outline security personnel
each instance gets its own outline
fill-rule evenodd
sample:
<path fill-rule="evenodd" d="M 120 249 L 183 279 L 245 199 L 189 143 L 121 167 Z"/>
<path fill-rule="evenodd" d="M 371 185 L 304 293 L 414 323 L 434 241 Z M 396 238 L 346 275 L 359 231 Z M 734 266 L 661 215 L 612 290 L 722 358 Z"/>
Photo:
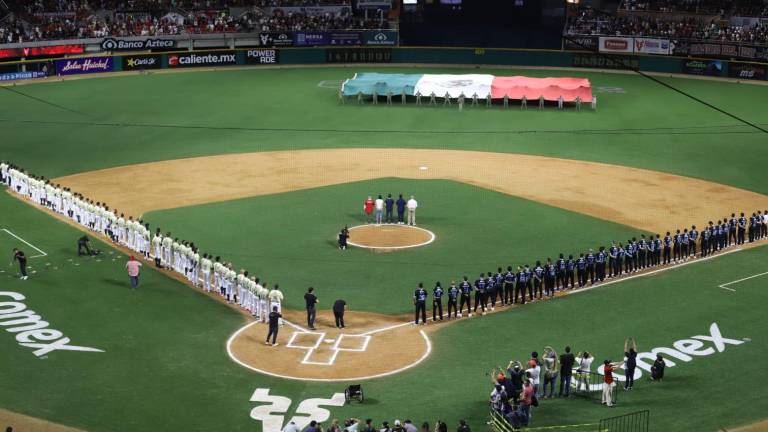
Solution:
<path fill-rule="evenodd" d="M 670 263 L 671 261 L 671 253 L 672 245 L 673 241 L 669 231 L 668 231 L 664 237 L 663 262 L 665 265 Z"/>
<path fill-rule="evenodd" d="M 426 326 L 426 300 L 428 295 L 426 290 L 423 288 L 423 284 L 419 283 L 417 288 L 414 293 L 413 301 L 415 308 L 415 324 L 419 325 L 419 317 L 421 317 L 422 324 Z"/>
<path fill-rule="evenodd" d="M 478 306 L 481 306 L 481 311 L 483 315 L 485 314 L 486 300 L 486 290 L 487 286 L 484 273 L 481 273 L 478 279 L 477 278 L 474 284 L 475 290 L 475 300 L 474 311 L 476 314 Z"/>
<path fill-rule="evenodd" d="M 443 289 L 439 280 L 433 290 L 433 305 L 432 316 L 433 322 L 437 321 L 437 317 L 439 316 L 439 320 L 443 321 L 443 316 L 442 297 L 444 293 Z"/>
<path fill-rule="evenodd" d="M 586 260 L 582 252 L 579 257 L 576 261 L 578 284 L 579 288 L 583 287 L 586 282 Z"/>
<path fill-rule="evenodd" d="M 566 286 L 570 283 L 570 289 L 574 289 L 575 287 L 574 271 L 575 267 L 575 262 L 572 255 L 568 255 L 570 256 L 566 262 Z"/>
<path fill-rule="evenodd" d="M 697 250 L 696 244 L 699 237 L 699 233 L 697 230 L 695 225 L 692 225 L 691 231 L 689 233 L 689 254 L 694 257 L 696 256 Z"/>
<path fill-rule="evenodd" d="M 607 255 L 605 251 L 605 247 L 601 246 L 598 252 L 595 257 L 595 261 L 596 277 L 599 282 L 603 282 L 606 276 L 606 263 Z"/>
<path fill-rule="evenodd" d="M 459 288 L 461 295 L 459 309 L 459 316 L 463 316 L 464 305 L 467 304 L 467 311 L 468 317 L 472 317 L 471 303 L 471 299 L 472 285 L 468 280 L 467 276 L 464 276 L 462 281 L 459 286 Z"/>
<path fill-rule="evenodd" d="M 587 273 L 585 281 L 586 284 L 586 279 L 589 279 L 591 284 L 593 285 L 595 281 L 595 255 L 592 249 L 590 248 L 588 253 L 585 258 L 586 262 L 586 269 Z"/>
<path fill-rule="evenodd" d="M 514 294 L 513 303 L 517 303 L 519 295 L 522 294 L 522 304 L 526 304 L 525 298 L 525 294 L 526 288 L 528 284 L 527 274 L 524 270 L 522 266 L 518 266 L 517 278 L 517 282 Z"/>
<path fill-rule="evenodd" d="M 533 270 L 533 286 L 534 296 L 536 296 L 540 299 L 542 298 L 542 294 L 544 282 L 544 269 L 541 265 L 541 261 L 536 261 L 536 264 Z"/>
<path fill-rule="evenodd" d="M 447 293 L 448 297 L 448 319 L 452 318 L 451 317 L 451 310 L 453 310 L 454 318 L 458 318 L 457 303 L 459 292 L 459 290 L 456 285 L 455 281 L 452 281 Z"/>
<path fill-rule="evenodd" d="M 556 289 L 563 289 L 567 286 L 566 277 L 566 262 L 562 253 L 560 253 L 559 258 L 556 263 L 557 272 L 556 283 Z"/>
<path fill-rule="evenodd" d="M 514 286 L 516 281 L 516 275 L 512 270 L 512 266 L 508 266 L 507 271 L 504 276 L 503 291 L 504 291 L 502 300 L 503 304 L 509 305 L 512 304 L 512 298 L 514 290 Z"/>
<path fill-rule="evenodd" d="M 556 280 L 557 271 L 556 267 L 554 263 L 552 263 L 551 258 L 547 258 L 547 263 L 544 268 L 545 280 L 544 287 L 545 285 L 545 295 L 550 297 L 554 296 L 554 292 Z"/>

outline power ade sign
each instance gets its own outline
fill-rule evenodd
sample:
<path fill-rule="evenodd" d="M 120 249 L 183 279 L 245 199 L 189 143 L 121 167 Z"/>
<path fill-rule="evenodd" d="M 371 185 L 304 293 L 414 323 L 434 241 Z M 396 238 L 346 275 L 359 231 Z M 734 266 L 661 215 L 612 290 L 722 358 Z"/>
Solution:
<path fill-rule="evenodd" d="M 71 340 L 60 331 L 49 328 L 49 323 L 45 321 L 34 311 L 28 309 L 21 301 L 25 300 L 25 296 L 19 293 L 7 291 L 1 291 L 0 300 L 12 299 L 14 301 L 0 301 L 0 326 L 10 333 L 15 334 L 15 338 L 18 344 L 24 347 L 32 349 L 32 354 L 38 357 L 46 355 L 52 352 L 59 351 L 104 352 L 103 350 L 87 347 L 70 345 Z"/>
<path fill-rule="evenodd" d="M 225 52 L 203 52 L 199 53 L 179 54 L 173 54 L 168 56 L 168 66 L 171 68 L 198 67 L 210 66 L 235 65 L 237 62 L 235 53 Z"/>
<path fill-rule="evenodd" d="M 122 57 L 122 69 L 125 71 L 138 70 L 157 69 L 161 69 L 161 57 L 158 55 L 148 55 L 144 56 L 126 56 Z"/>
<path fill-rule="evenodd" d="M 274 49 L 251 49 L 246 52 L 245 62 L 248 64 L 279 64 L 279 57 L 278 50 Z"/>
<path fill-rule="evenodd" d="M 68 75 L 85 74 L 109 72 L 113 71 L 113 59 L 110 57 L 90 57 L 88 58 L 83 58 L 64 60 L 59 60 L 55 62 L 56 70 L 59 75 Z"/>
<path fill-rule="evenodd" d="M 174 48 L 176 44 L 175 40 L 162 39 L 130 40 L 107 38 L 101 42 L 101 49 L 105 51 L 119 51 L 136 50 L 159 49 L 165 49 Z"/>
<path fill-rule="evenodd" d="M 766 80 L 768 76 L 765 65 L 731 62 L 729 65 L 729 76 L 736 78 L 758 80 Z"/>

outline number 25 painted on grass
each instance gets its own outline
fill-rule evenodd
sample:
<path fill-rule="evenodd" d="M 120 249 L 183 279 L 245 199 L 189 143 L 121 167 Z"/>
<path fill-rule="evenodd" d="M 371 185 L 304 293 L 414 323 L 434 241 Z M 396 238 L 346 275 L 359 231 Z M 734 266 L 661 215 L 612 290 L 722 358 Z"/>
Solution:
<path fill-rule="evenodd" d="M 292 403 L 291 399 L 283 396 L 269 395 L 270 389 L 257 388 L 249 400 L 252 402 L 267 403 L 252 409 L 250 415 L 252 419 L 263 421 L 263 432 L 279 432 L 283 430 L 285 416 Z M 313 420 L 320 422 L 327 421 L 330 417 L 331 412 L 320 406 L 343 406 L 345 402 L 344 393 L 335 393 L 330 399 L 316 398 L 307 399 L 299 403 L 295 414 L 290 420 L 295 423 L 298 429 L 302 430 Z"/>

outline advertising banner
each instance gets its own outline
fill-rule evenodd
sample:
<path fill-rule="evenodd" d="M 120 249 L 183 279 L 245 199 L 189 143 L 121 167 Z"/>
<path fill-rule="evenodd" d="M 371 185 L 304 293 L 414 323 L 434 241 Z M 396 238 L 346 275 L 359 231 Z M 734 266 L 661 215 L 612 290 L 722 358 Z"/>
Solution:
<path fill-rule="evenodd" d="M 391 7 L 391 0 L 357 0 L 357 7 L 361 9 L 372 9 L 389 10 Z"/>
<path fill-rule="evenodd" d="M 197 52 L 182 54 L 172 54 L 168 56 L 168 66 L 172 68 L 198 67 L 235 65 L 237 61 L 235 52 L 228 52 L 223 51 L 219 52 Z"/>
<path fill-rule="evenodd" d="M 742 45 L 733 43 L 703 42 L 677 40 L 673 42 L 672 53 L 679 56 L 716 57 L 731 58 L 768 62 L 768 47 L 755 45 Z"/>
<path fill-rule="evenodd" d="M 364 45 L 387 46 L 392 46 L 397 45 L 398 41 L 398 32 L 390 30 L 375 30 L 373 31 L 366 31 L 362 32 L 362 40 Z"/>
<path fill-rule="evenodd" d="M 122 56 L 122 70 L 127 71 L 136 70 L 161 69 L 161 59 L 160 55 L 143 55 L 139 56 Z"/>
<path fill-rule="evenodd" d="M 275 64 L 279 64 L 279 51 L 276 49 L 251 49 L 246 52 L 245 63 L 254 65 L 265 64 L 263 65 Z"/>
<path fill-rule="evenodd" d="M 85 74 L 109 72 L 113 71 L 113 58 L 109 57 L 89 57 L 87 58 L 70 59 L 62 60 L 57 60 L 55 63 L 56 70 L 59 75 L 68 75 Z"/>
<path fill-rule="evenodd" d="M 637 53 L 656 54 L 667 55 L 671 54 L 670 41 L 667 39 L 647 38 L 639 37 L 634 37 L 634 52 Z"/>
<path fill-rule="evenodd" d="M 602 52 L 625 53 L 633 53 L 633 38 L 629 37 L 599 37 L 599 51 Z"/>
<path fill-rule="evenodd" d="M 361 34 L 358 32 L 329 32 L 329 45 L 361 45 Z"/>
<path fill-rule="evenodd" d="M 55 45 L 57 46 L 34 47 L 22 48 L 0 49 L 0 58 L 30 57 L 56 55 L 71 54 L 80 54 L 84 53 L 84 47 L 81 45 Z"/>
<path fill-rule="evenodd" d="M 271 32 L 269 33 L 260 33 L 259 38 L 261 47 L 262 46 L 270 47 L 274 46 L 278 47 L 283 46 L 293 46 L 293 33 L 289 32 Z"/>
<path fill-rule="evenodd" d="M 134 40 L 130 40 L 111 38 L 104 38 L 101 43 L 101 49 L 105 51 L 119 51 L 159 49 L 168 49 L 176 47 L 176 41 L 169 39 L 154 39 Z"/>
<path fill-rule="evenodd" d="M 294 32 L 294 46 L 321 46 L 329 44 L 329 34 L 325 32 Z"/>
<path fill-rule="evenodd" d="M 598 37 L 594 36 L 587 36 L 575 35 L 573 36 L 569 36 L 563 37 L 563 46 L 565 50 L 584 51 L 596 51 L 598 48 Z"/>
<path fill-rule="evenodd" d="M 722 61 L 718 60 L 707 60 L 703 61 L 695 60 L 683 60 L 683 72 L 689 74 L 695 75 L 718 76 L 722 76 Z"/>
<path fill-rule="evenodd" d="M 573 66 L 576 67 L 590 68 L 609 69 L 639 69 L 639 61 L 637 57 L 630 56 L 612 55 L 584 54 L 573 54 Z"/>
<path fill-rule="evenodd" d="M 288 6 L 268 7 L 260 9 L 268 16 L 274 15 L 275 12 L 285 15 L 298 13 L 309 16 L 315 16 L 329 14 L 338 15 L 351 13 L 351 7 L 347 5 L 319 5 L 315 6 Z"/>
<path fill-rule="evenodd" d="M 45 77 L 47 75 L 43 72 L 16 72 L 12 73 L 6 73 L 0 74 L 0 81 L 11 81 L 28 79 L 39 78 Z"/>
<path fill-rule="evenodd" d="M 729 67 L 729 76 L 735 78 L 758 80 L 766 80 L 768 76 L 767 72 L 768 66 L 759 64 L 730 62 Z"/>
<path fill-rule="evenodd" d="M 392 49 L 368 48 L 330 48 L 326 50 L 326 63 L 389 63 L 392 59 Z"/>

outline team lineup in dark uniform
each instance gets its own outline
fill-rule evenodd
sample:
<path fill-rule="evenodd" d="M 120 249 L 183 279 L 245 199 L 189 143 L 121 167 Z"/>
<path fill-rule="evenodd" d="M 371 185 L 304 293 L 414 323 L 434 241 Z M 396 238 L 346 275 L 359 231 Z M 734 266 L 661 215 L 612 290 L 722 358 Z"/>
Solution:
<path fill-rule="evenodd" d="M 595 251 L 591 249 L 576 256 L 560 254 L 556 260 L 536 261 L 533 267 L 527 265 L 498 267 L 496 271 L 481 273 L 473 281 L 465 275 L 458 284 L 454 281 L 445 289 L 438 281 L 432 291 L 432 321 L 443 320 L 443 297 L 447 297 L 447 318 L 470 317 L 479 311 L 483 316 L 487 309 L 494 310 L 496 306 L 507 306 L 551 298 L 558 292 L 597 284 L 606 280 L 654 267 L 682 262 L 697 256 L 705 257 L 733 246 L 755 241 L 768 237 L 768 210 L 754 213 L 748 218 L 743 212 L 737 217 L 735 213 L 716 222 L 710 221 L 700 232 L 696 226 L 666 233 L 663 237 L 659 234 L 630 239 L 625 242 L 613 242 L 608 248 L 601 246 Z M 429 294 L 420 282 L 413 296 L 415 311 L 414 324 L 426 324 L 426 308 Z"/>

